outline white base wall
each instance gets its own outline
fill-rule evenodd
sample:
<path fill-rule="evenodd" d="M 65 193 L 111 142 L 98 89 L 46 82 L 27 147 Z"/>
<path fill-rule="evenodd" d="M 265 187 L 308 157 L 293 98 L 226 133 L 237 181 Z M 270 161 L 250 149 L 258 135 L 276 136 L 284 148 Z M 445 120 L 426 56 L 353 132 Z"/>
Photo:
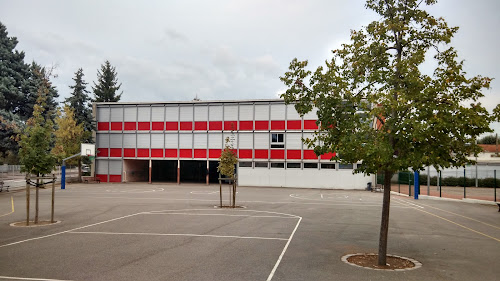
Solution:
<path fill-rule="evenodd" d="M 361 174 L 353 174 L 352 170 L 312 169 L 275 169 L 238 167 L 238 186 L 259 186 L 282 187 L 312 188 L 335 189 L 366 189 L 368 181 L 374 183 L 374 177 Z"/>

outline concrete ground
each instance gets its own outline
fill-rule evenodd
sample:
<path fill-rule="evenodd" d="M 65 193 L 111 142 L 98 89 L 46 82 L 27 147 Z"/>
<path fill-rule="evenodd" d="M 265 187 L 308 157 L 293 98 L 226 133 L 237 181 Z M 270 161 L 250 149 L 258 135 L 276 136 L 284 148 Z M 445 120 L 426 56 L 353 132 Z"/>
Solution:
<path fill-rule="evenodd" d="M 23 191 L 0 193 L 0 279 L 23 280 L 498 280 L 500 276 L 500 214 L 496 206 L 411 198 L 393 195 L 392 198 L 388 253 L 411 258 L 423 263 L 421 268 L 402 272 L 377 271 L 351 266 L 341 261 L 342 255 L 354 253 L 377 253 L 382 194 L 363 191 L 238 187 L 237 203 L 246 207 L 241 209 L 215 209 L 219 199 L 218 185 L 172 184 L 68 184 L 66 190 L 56 189 L 56 219 L 63 222 L 54 225 L 34 227 L 13 227 L 8 224 L 26 219 L 25 195 Z M 43 189 L 40 198 L 40 216 L 42 220 L 50 219 L 50 189 Z M 227 185 L 223 190 L 226 203 L 229 195 Z M 32 197 L 31 206 L 33 219 L 34 201 Z"/>

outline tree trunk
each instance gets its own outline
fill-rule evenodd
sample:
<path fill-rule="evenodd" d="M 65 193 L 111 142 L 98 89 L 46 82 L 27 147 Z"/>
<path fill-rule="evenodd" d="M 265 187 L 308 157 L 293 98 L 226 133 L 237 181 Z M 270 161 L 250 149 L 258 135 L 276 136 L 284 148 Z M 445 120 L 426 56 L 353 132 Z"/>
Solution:
<path fill-rule="evenodd" d="M 235 208 L 235 204 L 236 192 L 236 182 L 237 181 L 233 180 L 233 203 L 232 207 Z"/>
<path fill-rule="evenodd" d="M 36 224 L 38 223 L 39 211 L 39 175 L 37 175 L 36 186 L 36 201 L 35 212 L 35 216 L 34 223 Z"/>
<path fill-rule="evenodd" d="M 219 178 L 220 192 L 220 208 L 222 208 L 222 190 L 220 176 L 219 174 Z"/>
<path fill-rule="evenodd" d="M 383 199 L 382 214 L 380 232 L 379 242 L 378 261 L 378 265 L 386 265 L 387 249 L 388 234 L 389 220 L 390 206 L 391 184 L 391 180 L 393 172 L 385 170 L 384 173 L 384 192 Z"/>

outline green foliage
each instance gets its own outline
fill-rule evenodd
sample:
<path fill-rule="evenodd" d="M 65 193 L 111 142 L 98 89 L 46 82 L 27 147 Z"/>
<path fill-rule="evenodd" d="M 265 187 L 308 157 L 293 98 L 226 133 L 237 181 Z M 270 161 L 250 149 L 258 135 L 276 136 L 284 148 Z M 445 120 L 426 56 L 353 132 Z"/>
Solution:
<path fill-rule="evenodd" d="M 62 112 L 58 111 L 58 116 L 55 121 L 56 123 L 57 129 L 55 132 L 55 145 L 52 150 L 52 154 L 57 158 L 58 162 L 65 158 L 73 155 L 79 153 L 81 148 L 81 144 L 84 139 L 84 135 L 83 124 L 77 124 L 77 123 L 74 117 L 74 110 L 67 105 L 65 105 Z M 68 161 L 68 164 L 76 164 L 76 158 L 75 158 Z"/>
<path fill-rule="evenodd" d="M 481 148 L 474 141 L 480 134 L 490 131 L 489 124 L 492 118 L 487 111 L 477 100 L 484 95 L 480 91 L 489 87 L 491 79 L 483 76 L 467 77 L 463 69 L 463 61 L 458 60 L 457 51 L 448 44 L 459 28 L 448 26 L 443 18 L 435 18 L 419 7 L 420 3 L 433 4 L 437 1 L 392 1 L 368 0 L 366 6 L 379 14 L 381 18 L 358 31 L 351 31 L 351 42 L 333 51 L 333 58 L 314 72 L 307 70 L 307 61 L 292 60 L 288 71 L 281 79 L 288 88 L 282 96 L 287 103 L 296 103 L 295 107 L 300 114 L 304 114 L 316 107 L 321 126 L 315 137 L 305 142 L 319 155 L 328 152 L 339 152 L 343 162 L 350 163 L 363 162 L 356 171 L 371 174 L 384 171 L 392 173 L 410 168 L 420 170 L 429 165 L 438 168 L 459 167 L 470 162 L 467 157 L 479 153 Z M 431 54 L 437 66 L 430 75 L 423 72 L 422 67 L 427 54 Z"/>
<path fill-rule="evenodd" d="M 44 82 L 39 87 L 37 93 L 38 97 L 34 107 L 33 116 L 28 120 L 27 125 L 20 137 L 19 145 L 20 147 L 19 151 L 20 163 L 24 165 L 21 171 L 38 176 L 39 175 L 49 174 L 55 168 L 55 157 L 50 153 L 52 140 L 53 122 L 48 118 L 44 117 L 44 113 L 47 105 L 46 102 L 52 86 L 49 81 L 50 71 L 36 72 L 39 79 Z M 50 115 L 50 113 L 45 115 L 46 116 Z"/>
<path fill-rule="evenodd" d="M 119 101 L 123 92 L 117 94 L 122 84 L 118 84 L 117 77 L 116 69 L 111 65 L 109 61 L 107 61 L 102 65 L 100 70 L 97 75 L 98 81 L 97 85 L 94 81 L 93 93 L 94 91 L 94 102 L 115 102 Z"/>
<path fill-rule="evenodd" d="M 234 178 L 235 169 L 235 165 L 238 163 L 238 159 L 229 138 L 225 138 L 225 147 L 221 154 L 219 158 L 218 172 L 225 176 L 229 178 Z"/>
<path fill-rule="evenodd" d="M 483 137 L 476 142 L 479 144 L 496 144 L 497 139 L 496 135 L 488 135 Z"/>
<path fill-rule="evenodd" d="M 74 111 L 74 117 L 77 124 L 81 124 L 85 133 L 84 142 L 92 143 L 92 133 L 95 129 L 95 124 L 93 120 L 91 108 L 91 100 L 89 96 L 89 92 L 86 88 L 88 83 L 84 81 L 83 76 L 84 76 L 82 68 L 79 68 L 75 74 L 75 77 L 73 78 L 75 85 L 69 86 L 72 90 L 71 96 L 65 99 L 65 104 L 72 108 Z"/>

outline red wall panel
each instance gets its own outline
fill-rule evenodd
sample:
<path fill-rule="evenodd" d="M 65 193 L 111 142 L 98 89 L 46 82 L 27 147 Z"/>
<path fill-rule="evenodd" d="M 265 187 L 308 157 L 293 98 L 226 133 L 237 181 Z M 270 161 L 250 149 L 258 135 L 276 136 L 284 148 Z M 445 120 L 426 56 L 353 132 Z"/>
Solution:
<path fill-rule="evenodd" d="M 97 156 L 100 157 L 107 157 L 109 156 L 109 152 L 108 148 L 98 148 L 97 151 Z"/>
<path fill-rule="evenodd" d="M 137 157 L 147 157 L 151 156 L 149 154 L 149 149 L 139 149 L 138 147 L 137 152 Z"/>
<path fill-rule="evenodd" d="M 283 150 L 273 150 L 275 149 L 271 150 L 271 159 L 285 159 L 285 151 Z"/>
<path fill-rule="evenodd" d="M 229 131 L 234 130 L 238 130 L 238 126 L 237 121 L 224 121 L 224 130 L 228 130 Z"/>
<path fill-rule="evenodd" d="M 253 121 L 239 121 L 239 130 L 253 130 Z"/>
<path fill-rule="evenodd" d="M 192 149 L 181 149 L 179 150 L 180 158 L 192 158 Z"/>
<path fill-rule="evenodd" d="M 119 182 L 123 181 L 121 179 L 121 175 L 109 175 L 109 182 Z"/>
<path fill-rule="evenodd" d="M 124 157 L 135 157 L 135 149 L 128 148 L 124 148 Z"/>
<path fill-rule="evenodd" d="M 304 120 L 304 129 L 307 130 L 314 130 L 318 129 L 318 126 L 316 124 L 316 120 Z"/>
<path fill-rule="evenodd" d="M 96 178 L 97 177 L 99 178 L 101 182 L 108 182 L 108 175 L 96 174 Z"/>
<path fill-rule="evenodd" d="M 268 152 L 267 148 L 266 150 L 260 150 L 256 149 L 255 152 L 255 158 L 258 159 L 268 159 Z"/>
<path fill-rule="evenodd" d="M 207 122 L 205 121 L 196 121 L 195 124 L 195 130 L 207 130 Z"/>
<path fill-rule="evenodd" d="M 318 157 L 314 152 L 313 150 L 304 150 L 304 158 L 302 159 L 318 159 Z"/>
<path fill-rule="evenodd" d="M 98 122 L 98 124 L 97 129 L 100 130 L 105 131 L 109 130 L 109 122 Z"/>
<path fill-rule="evenodd" d="M 166 130 L 171 131 L 177 131 L 178 129 L 178 122 L 166 122 Z"/>
<path fill-rule="evenodd" d="M 111 122 L 111 130 L 114 131 L 121 131 L 122 129 L 122 127 L 123 123 L 121 122 Z"/>
<path fill-rule="evenodd" d="M 138 130 L 150 130 L 150 122 L 138 122 Z"/>
<path fill-rule="evenodd" d="M 163 151 L 165 150 L 161 149 L 151 149 L 151 157 L 159 157 L 159 158 L 163 157 Z"/>
<path fill-rule="evenodd" d="M 287 123 L 287 130 L 301 130 L 301 120 L 288 120 Z"/>
<path fill-rule="evenodd" d="M 252 149 L 240 149 L 239 152 L 239 158 L 250 159 L 252 158 Z"/>
<path fill-rule="evenodd" d="M 222 130 L 222 121 L 210 121 L 209 124 L 209 130 Z"/>
<path fill-rule="evenodd" d="M 136 130 L 136 122 L 125 122 L 124 125 L 124 130 L 128 131 L 132 130 Z"/>
<path fill-rule="evenodd" d="M 269 128 L 269 121 L 255 121 L 255 130 L 268 130 Z"/>
<path fill-rule="evenodd" d="M 271 130 L 285 130 L 285 121 L 271 121 Z"/>
<path fill-rule="evenodd" d="M 207 153 L 206 149 L 194 149 L 194 158 L 205 158 L 206 160 L 207 156 Z"/>
<path fill-rule="evenodd" d="M 111 148 L 110 151 L 110 157 L 121 157 L 121 152 L 122 152 L 121 148 Z"/>
<path fill-rule="evenodd" d="M 180 130 L 191 130 L 193 129 L 192 125 L 193 127 L 193 122 L 189 121 L 190 122 L 180 122 Z"/>
<path fill-rule="evenodd" d="M 290 159 L 301 159 L 301 150 L 287 150 L 286 155 L 288 156 L 285 158 Z"/>
<path fill-rule="evenodd" d="M 159 131 L 163 131 L 164 129 L 164 122 L 152 122 L 152 130 Z"/>
<path fill-rule="evenodd" d="M 325 159 L 329 160 L 330 159 L 336 155 L 336 153 L 328 153 L 324 154 L 320 156 L 322 158 L 320 159 Z"/>
<path fill-rule="evenodd" d="M 165 149 L 165 157 L 173 158 L 177 158 L 177 149 Z"/>
<path fill-rule="evenodd" d="M 209 158 L 219 158 L 221 154 L 222 150 L 220 149 L 209 149 Z"/>

